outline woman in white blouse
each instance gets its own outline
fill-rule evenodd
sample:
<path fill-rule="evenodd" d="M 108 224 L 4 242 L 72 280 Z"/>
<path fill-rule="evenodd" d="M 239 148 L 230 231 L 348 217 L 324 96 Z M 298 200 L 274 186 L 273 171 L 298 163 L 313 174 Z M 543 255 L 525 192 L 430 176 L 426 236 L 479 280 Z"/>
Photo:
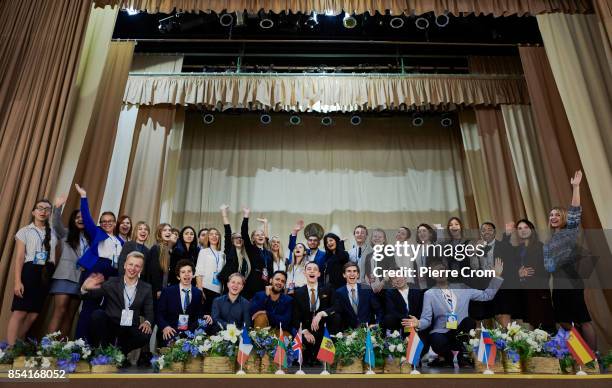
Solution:
<path fill-rule="evenodd" d="M 204 311 L 209 314 L 212 307 L 212 301 L 222 293 L 222 284 L 218 276 L 225 264 L 225 254 L 221 249 L 221 233 L 215 228 L 210 228 L 208 232 L 208 239 L 209 247 L 200 250 L 197 261 L 195 274 L 197 287 L 202 289 L 205 298 L 204 307 Z"/>
<path fill-rule="evenodd" d="M 306 246 L 301 243 L 297 243 L 293 251 L 292 258 L 292 263 L 288 266 L 287 271 L 287 294 L 293 294 L 296 288 L 306 285 L 307 282 L 305 272 L 305 267 L 308 261 L 306 258 Z"/>

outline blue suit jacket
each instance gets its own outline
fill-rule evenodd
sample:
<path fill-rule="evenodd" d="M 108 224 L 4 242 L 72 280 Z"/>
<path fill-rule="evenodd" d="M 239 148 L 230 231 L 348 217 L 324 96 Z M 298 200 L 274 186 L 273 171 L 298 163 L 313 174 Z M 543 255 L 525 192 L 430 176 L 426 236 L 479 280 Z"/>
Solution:
<path fill-rule="evenodd" d="M 173 285 L 163 289 L 157 304 L 157 321 L 158 327 L 162 330 L 168 325 L 176 330 L 179 315 L 183 313 L 180 294 L 180 289 L 179 285 Z M 202 318 L 204 314 L 204 307 L 202 303 L 202 292 L 197 288 L 192 285 L 190 295 L 191 299 L 186 312 L 189 316 L 189 330 L 195 330 L 198 325 L 198 319 Z"/>
<path fill-rule="evenodd" d="M 343 286 L 337 289 L 334 304 L 334 310 L 337 314 L 341 314 L 343 329 L 350 328 L 357 328 L 364 324 L 371 324 L 375 323 L 379 324 L 382 322 L 383 314 L 380 302 L 378 298 L 370 288 L 366 287 L 361 284 L 357 284 L 358 292 L 358 312 L 356 315 L 353 309 L 350 300 L 347 287 Z"/>
<path fill-rule="evenodd" d="M 78 264 L 90 272 L 93 271 L 99 259 L 98 252 L 98 245 L 103 241 L 109 238 L 108 234 L 98 227 L 92 217 L 90 212 L 87 198 L 81 198 L 80 203 L 80 210 L 86 232 L 90 238 L 91 242 L 89 247 L 77 262 Z M 122 246 L 124 242 L 121 238 L 117 237 Z M 100 272 L 105 272 L 105 268 L 100 270 Z M 104 273 L 106 278 L 109 274 Z"/>

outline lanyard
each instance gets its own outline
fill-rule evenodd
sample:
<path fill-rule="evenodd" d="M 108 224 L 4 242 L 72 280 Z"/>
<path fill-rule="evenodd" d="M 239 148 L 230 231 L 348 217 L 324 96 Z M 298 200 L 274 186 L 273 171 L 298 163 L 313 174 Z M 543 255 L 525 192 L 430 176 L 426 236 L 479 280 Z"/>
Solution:
<path fill-rule="evenodd" d="M 216 272 L 219 272 L 219 264 L 220 258 L 218 254 L 211 248 L 209 246 L 210 251 L 212 252 L 214 257 L 215 257 L 216 263 Z"/>
<path fill-rule="evenodd" d="M 134 287 L 134 291 L 132 295 L 132 298 L 127 291 L 127 285 L 124 281 L 124 294 L 128 301 L 128 306 L 127 304 L 126 309 L 130 309 L 136 294 L 136 286 Z"/>
<path fill-rule="evenodd" d="M 440 289 L 443 294 L 446 301 L 449 306 L 450 312 L 453 313 L 455 312 L 457 302 L 457 298 L 454 292 L 450 290 Z"/>
<path fill-rule="evenodd" d="M 33 228 L 33 229 L 40 241 L 40 251 L 46 251 L 44 245 L 44 236 L 40 233 L 36 227 Z"/>

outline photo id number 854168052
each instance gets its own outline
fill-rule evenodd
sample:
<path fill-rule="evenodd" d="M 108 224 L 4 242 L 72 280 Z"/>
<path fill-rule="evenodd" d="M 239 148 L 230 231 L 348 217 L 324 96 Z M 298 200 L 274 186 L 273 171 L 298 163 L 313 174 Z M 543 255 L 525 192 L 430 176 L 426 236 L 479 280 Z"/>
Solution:
<path fill-rule="evenodd" d="M 67 378 L 66 371 L 62 370 L 50 370 L 45 369 L 41 370 L 21 369 L 9 369 L 6 376 L 10 379 L 63 379 Z"/>

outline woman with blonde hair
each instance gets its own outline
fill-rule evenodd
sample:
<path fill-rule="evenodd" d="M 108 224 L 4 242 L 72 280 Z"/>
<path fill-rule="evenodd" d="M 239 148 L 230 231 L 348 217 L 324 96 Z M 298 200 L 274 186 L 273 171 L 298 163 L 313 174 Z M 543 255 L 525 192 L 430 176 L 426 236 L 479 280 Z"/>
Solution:
<path fill-rule="evenodd" d="M 287 262 L 289 258 L 285 257 L 280 239 L 278 236 L 272 236 L 269 241 L 270 241 L 270 251 L 272 254 L 273 272 L 279 271 L 287 271 Z"/>
<path fill-rule="evenodd" d="M 297 243 L 292 254 L 292 262 L 287 268 L 287 288 L 286 286 L 287 294 L 292 295 L 296 288 L 306 285 L 307 281 L 305 273 L 305 267 L 308 262 L 306 257 L 307 247 L 302 243 Z"/>
<path fill-rule="evenodd" d="M 124 276 L 124 265 L 127 256 L 130 252 L 137 251 L 141 253 L 145 256 L 145 263 L 149 262 L 150 249 L 145 245 L 150 235 L 150 227 L 145 221 L 138 221 L 135 226 L 130 240 L 123 245 L 118 261 L 118 266 L 119 276 Z M 143 273 L 146 269 L 146 265 L 143 270 Z"/>
<path fill-rule="evenodd" d="M 168 285 L 168 278 L 174 273 L 170 267 L 170 255 L 174 245 L 171 225 L 167 223 L 162 223 L 157 226 L 155 236 L 156 240 L 156 244 L 151 247 L 149 255 L 149 261 L 145 266 L 145 271 L 144 278 L 151 284 L 155 303 L 159 297 L 162 289 Z"/>
<path fill-rule="evenodd" d="M 205 314 L 211 314 L 212 304 L 215 298 L 219 296 L 223 291 L 221 273 L 226 263 L 226 254 L 221 249 L 221 235 L 219 230 L 215 228 L 209 228 L 207 236 L 209 246 L 200 250 L 198 255 L 195 274 L 197 287 L 203 291 L 205 299 L 204 304 L 204 310 Z"/>

